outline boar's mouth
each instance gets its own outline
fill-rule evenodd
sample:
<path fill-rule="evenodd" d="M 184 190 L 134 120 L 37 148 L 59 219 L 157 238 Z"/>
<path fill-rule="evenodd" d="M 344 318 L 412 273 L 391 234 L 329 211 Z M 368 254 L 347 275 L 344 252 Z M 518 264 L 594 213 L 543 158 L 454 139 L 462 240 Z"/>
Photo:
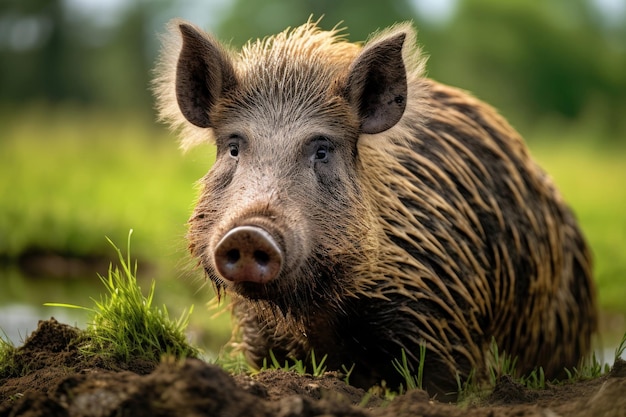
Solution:
<path fill-rule="evenodd" d="M 262 284 L 251 282 L 240 282 L 232 285 L 232 291 L 243 297 L 252 301 L 269 300 L 275 300 L 275 296 L 280 293 L 278 289 L 278 285 L 274 282 L 266 284 Z"/>

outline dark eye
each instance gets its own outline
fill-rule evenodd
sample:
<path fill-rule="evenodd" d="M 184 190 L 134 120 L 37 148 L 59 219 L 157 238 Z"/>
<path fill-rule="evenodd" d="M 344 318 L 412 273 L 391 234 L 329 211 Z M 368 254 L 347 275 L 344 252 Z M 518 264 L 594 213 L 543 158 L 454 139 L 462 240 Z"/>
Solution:
<path fill-rule="evenodd" d="M 310 161 L 314 163 L 319 162 L 325 163 L 328 162 L 333 150 L 332 144 L 328 138 L 323 136 L 314 137 L 308 144 L 307 148 Z"/>
<path fill-rule="evenodd" d="M 237 159 L 239 155 L 239 145 L 235 143 L 230 143 L 229 146 L 229 153 L 231 157 Z"/>
<path fill-rule="evenodd" d="M 314 161 L 325 162 L 328 160 L 328 154 L 329 152 L 328 145 L 324 144 L 318 146 L 315 153 L 314 157 Z"/>

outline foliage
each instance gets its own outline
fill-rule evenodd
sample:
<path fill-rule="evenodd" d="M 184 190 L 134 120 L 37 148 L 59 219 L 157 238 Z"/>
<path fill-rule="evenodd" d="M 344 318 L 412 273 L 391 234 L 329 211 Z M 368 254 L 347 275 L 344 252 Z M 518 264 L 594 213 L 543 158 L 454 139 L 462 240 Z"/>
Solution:
<path fill-rule="evenodd" d="M 607 363 L 603 363 L 597 359 L 595 351 L 588 360 L 587 358 L 580 367 L 573 367 L 572 370 L 568 369 L 565 369 L 566 375 L 567 373 L 568 380 L 578 380 L 593 379 L 603 375 L 610 371 L 610 367 Z"/>
<path fill-rule="evenodd" d="M 99 276 L 108 293 L 103 296 L 99 302 L 94 300 L 95 308 L 87 308 L 92 314 L 90 323 L 86 331 L 85 341 L 80 348 L 84 354 L 93 355 L 110 356 L 126 362 L 137 358 L 157 363 L 164 354 L 180 357 L 197 357 L 199 353 L 198 349 L 190 345 L 186 339 L 185 332 L 192 309 L 184 313 L 176 320 L 170 319 L 166 306 L 160 308 L 152 305 L 156 281 L 153 281 L 147 296 L 143 295 L 136 279 L 137 266 L 131 267 L 130 246 L 131 231 L 128 236 L 127 256 L 125 260 L 121 251 L 109 240 L 110 244 L 115 248 L 119 258 L 119 267 L 110 267 L 108 277 Z M 72 308 L 86 308 L 65 304 L 60 305 Z"/>
<path fill-rule="evenodd" d="M 339 24 L 339 27 L 347 27 L 347 33 L 353 41 L 363 41 L 373 32 L 399 22 L 407 20 L 413 13 L 409 0 L 393 0 L 385 2 L 371 2 L 366 4 L 358 0 L 346 0 L 339 2 L 328 0 L 266 0 L 262 1 L 250 0 L 236 0 L 217 28 L 218 34 L 224 39 L 232 39 L 234 45 L 241 46 L 250 39 L 262 38 L 282 31 L 286 28 L 298 26 L 305 22 L 311 17 L 315 20 L 322 18 L 320 23 L 322 27 L 328 30 Z M 247 25 L 239 25 L 240 21 L 245 21 Z"/>
<path fill-rule="evenodd" d="M 593 108 L 601 108 L 603 113 L 596 116 L 603 119 L 603 128 L 608 135 L 626 130 L 622 117 L 626 104 L 624 98 L 626 83 L 622 75 L 626 60 L 624 38 L 618 48 L 607 40 L 605 30 L 591 2 L 584 0 L 554 0 L 541 2 L 482 0 L 460 0 L 458 10 L 447 25 L 429 31 L 428 27 L 420 33 L 426 47 L 432 56 L 429 65 L 429 74 L 435 78 L 470 90 L 503 111 L 515 124 L 530 130 L 540 121 L 555 117 L 571 121 L 584 117 L 585 113 Z"/>
<path fill-rule="evenodd" d="M 0 379 L 7 375 L 11 375 L 15 374 L 16 367 L 14 357 L 15 359 L 16 348 L 6 335 L 0 337 Z"/>
<path fill-rule="evenodd" d="M 284 364 L 280 363 L 273 352 L 270 350 L 269 355 L 270 355 L 268 364 L 268 358 L 264 358 L 261 370 L 274 369 L 280 369 L 288 372 L 292 371 L 298 373 L 296 374 L 304 375 L 308 373 L 307 366 L 303 360 L 285 359 Z M 312 350 L 310 354 L 311 371 L 310 374 L 315 377 L 321 377 L 326 371 L 325 361 L 328 355 L 324 355 L 320 361 L 317 361 L 314 351 Z"/>
<path fill-rule="evenodd" d="M 426 357 L 426 348 L 425 344 L 420 344 L 419 361 L 417 375 L 414 375 L 408 364 L 405 350 L 402 348 L 401 355 L 401 361 L 396 358 L 392 360 L 392 364 L 395 370 L 404 378 L 406 386 L 406 390 L 423 389 L 423 374 Z M 400 386 L 400 394 L 402 394 L 404 387 Z"/>
<path fill-rule="evenodd" d="M 489 350 L 491 355 L 492 360 L 488 367 L 489 384 L 494 387 L 498 378 L 504 375 L 511 376 L 516 376 L 516 368 L 517 358 L 513 358 L 505 352 L 500 352 L 495 339 L 492 339 Z"/>
<path fill-rule="evenodd" d="M 178 150 L 175 139 L 164 130 L 142 123 L 132 117 L 107 113 L 79 111 L 73 108 L 56 109 L 41 107 L 16 116 L 11 120 L 2 120 L 3 134 L 0 144 L 0 199 L 2 203 L 0 221 L 0 254 L 11 258 L 33 249 L 77 256 L 92 254 L 103 255 L 110 253 L 110 248 L 102 238 L 106 235 L 116 242 L 124 239 L 124 231 L 133 228 L 140 231 L 134 238 L 140 249 L 139 258 L 158 260 L 175 255 L 179 258 L 185 247 L 183 236 L 195 192 L 192 184 L 207 171 L 212 159 L 206 148 L 184 157 Z"/>
<path fill-rule="evenodd" d="M 342 369 L 344 376 L 344 382 L 348 385 L 350 385 L 350 377 L 352 374 L 356 365 L 354 362 L 349 369 L 345 364 L 342 365 Z"/>
<path fill-rule="evenodd" d="M 101 287 L 96 272 L 106 275 L 109 262 L 116 261 L 117 256 L 103 237 L 107 236 L 114 242 L 124 242 L 129 229 L 133 228 L 134 255 L 138 260 L 140 269 L 149 271 L 167 290 L 156 294 L 159 303 L 168 303 L 179 314 L 180 306 L 207 301 L 213 294 L 187 253 L 185 238 L 186 226 L 197 191 L 193 184 L 206 173 L 212 163 L 214 150 L 206 145 L 183 155 L 177 147 L 176 139 L 164 129 L 141 121 L 135 115 L 79 109 L 71 106 L 55 107 L 40 105 L 9 118 L 0 111 L 0 219 L 0 274 L 2 278 L 0 304 L 20 302 L 38 306 L 47 301 L 64 301 L 70 299 L 79 304 L 89 305 L 89 294 Z M 91 258 L 102 260 L 97 267 L 84 263 L 77 274 L 72 270 L 74 280 L 60 274 L 63 284 L 53 279 L 27 280 L 19 270 L 23 255 L 34 252 L 79 261 Z M 195 339 L 216 352 L 230 337 L 231 325 L 228 313 L 207 320 L 206 314 L 193 314 L 190 325 Z M 77 311 L 80 320 L 84 323 L 85 313 Z"/>
<path fill-rule="evenodd" d="M 328 355 L 324 355 L 319 362 L 317 362 L 314 351 L 312 349 L 311 353 L 311 357 L 312 375 L 316 377 L 321 377 L 326 371 L 325 360 L 326 362 L 327 356 Z"/>
<path fill-rule="evenodd" d="M 101 23 L 102 15 L 81 15 L 64 0 L 36 0 L 22 1 L 11 0 L 0 3 L 0 17 L 2 24 L 0 35 L 0 61 L 4 62 L 0 70 L 0 102 L 24 104 L 34 101 L 44 100 L 53 103 L 75 102 L 82 105 L 103 106 L 112 109 L 121 107 L 134 109 L 147 115 L 151 106 L 151 100 L 148 85 L 155 52 L 150 43 L 157 42 L 152 32 L 147 31 L 151 15 L 158 12 L 157 2 L 130 1 L 119 16 L 110 16 L 108 25 Z"/>
<path fill-rule="evenodd" d="M 608 373 L 611 368 L 609 364 L 599 361 L 594 351 L 584 359 L 580 365 L 571 369 L 564 369 L 567 379 L 547 381 L 543 368 L 539 367 L 525 375 L 519 375 L 516 369 L 517 358 L 513 358 L 505 352 L 501 352 L 493 339 L 490 345 L 491 361 L 488 366 L 488 381 L 481 381 L 476 377 L 476 373 L 472 371 L 467 379 L 463 382 L 457 374 L 457 383 L 459 396 L 458 401 L 462 404 L 466 405 L 475 403 L 492 391 L 501 377 L 506 376 L 510 377 L 516 382 L 528 389 L 535 390 L 545 389 L 548 385 L 555 385 L 597 378 Z M 626 351 L 626 333 L 623 334 L 622 340 L 615 352 L 615 361 Z"/>
<path fill-rule="evenodd" d="M 614 361 L 617 361 L 618 358 L 622 358 L 624 354 L 626 351 L 626 333 L 624 333 L 620 342 L 615 351 Z"/>
<path fill-rule="evenodd" d="M 534 369 L 529 375 L 524 376 L 520 379 L 520 383 L 528 388 L 533 389 L 546 389 L 546 381 L 544 372 L 542 367 L 537 368 L 539 369 Z"/>
<path fill-rule="evenodd" d="M 567 369 L 565 371 L 567 374 L 569 380 L 578 380 L 593 379 L 601 376 L 609 372 L 611 368 L 608 363 L 605 363 L 599 360 L 594 352 L 590 357 L 585 359 L 580 367 L 575 367 L 571 370 Z M 621 336 L 621 340 L 615 350 L 614 355 L 613 362 L 616 362 L 623 355 L 626 350 L 626 332 Z"/>
<path fill-rule="evenodd" d="M 214 364 L 220 367 L 229 373 L 234 375 L 243 374 L 250 374 L 256 372 L 252 365 L 247 361 L 243 352 L 239 350 L 234 352 L 229 349 L 222 349 L 219 355 L 217 355 L 213 361 Z"/>
<path fill-rule="evenodd" d="M 27 2 L 13 0 L 0 3 L 0 17 L 3 23 L 0 35 L 0 103 L 24 105 L 41 100 L 54 104 L 70 102 L 111 109 L 128 109 L 147 115 L 151 107 L 148 85 L 158 49 L 158 33 L 164 31 L 166 19 L 178 16 L 186 17 L 201 25 L 212 20 L 211 32 L 239 47 L 249 39 L 256 39 L 301 24 L 311 16 L 323 17 L 322 26 L 327 29 L 339 24 L 347 26 L 351 41 L 364 41 L 370 33 L 399 21 L 415 20 L 421 42 L 430 56 L 429 76 L 475 92 L 499 108 L 519 126 L 530 128 L 546 118 L 564 118 L 570 121 L 584 116 L 585 112 L 596 111 L 605 137 L 617 141 L 626 130 L 622 115 L 626 110 L 626 79 L 622 76 L 626 63 L 626 19 L 608 21 L 596 7 L 599 2 L 591 0 L 502 1 L 492 0 L 457 0 L 448 18 L 434 20 L 422 12 L 426 8 L 436 9 L 435 2 L 418 1 L 424 7 L 416 8 L 414 0 L 375 2 L 316 0 L 236 0 L 227 5 L 219 0 L 208 4 L 194 1 L 178 4 L 172 0 L 119 2 L 118 14 L 88 13 L 79 11 L 79 5 L 88 3 L 57 0 L 31 0 Z"/>

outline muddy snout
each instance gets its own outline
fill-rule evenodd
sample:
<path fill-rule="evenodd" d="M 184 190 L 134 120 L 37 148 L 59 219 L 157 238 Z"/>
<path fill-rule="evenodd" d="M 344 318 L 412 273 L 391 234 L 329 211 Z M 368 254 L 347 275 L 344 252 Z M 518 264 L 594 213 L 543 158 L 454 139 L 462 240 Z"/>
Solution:
<path fill-rule="evenodd" d="M 214 253 L 214 259 L 217 270 L 221 276 L 227 280 L 235 282 L 250 282 L 262 284 L 272 281 L 280 273 L 284 260 L 283 252 L 271 233 L 261 227 L 248 225 L 236 227 L 227 232 L 217 244 Z"/>

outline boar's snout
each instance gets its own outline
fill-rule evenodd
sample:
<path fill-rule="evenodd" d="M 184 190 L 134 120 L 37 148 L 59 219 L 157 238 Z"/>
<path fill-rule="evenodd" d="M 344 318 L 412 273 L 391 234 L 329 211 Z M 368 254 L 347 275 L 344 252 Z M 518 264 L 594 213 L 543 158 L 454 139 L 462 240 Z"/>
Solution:
<path fill-rule="evenodd" d="M 214 258 L 216 267 L 220 275 L 227 280 L 235 282 L 251 282 L 262 284 L 272 281 L 280 272 L 283 262 L 283 253 L 271 234 L 261 227 L 245 225 L 236 227 L 227 232 L 215 247 Z"/>

